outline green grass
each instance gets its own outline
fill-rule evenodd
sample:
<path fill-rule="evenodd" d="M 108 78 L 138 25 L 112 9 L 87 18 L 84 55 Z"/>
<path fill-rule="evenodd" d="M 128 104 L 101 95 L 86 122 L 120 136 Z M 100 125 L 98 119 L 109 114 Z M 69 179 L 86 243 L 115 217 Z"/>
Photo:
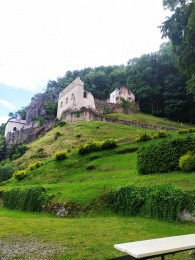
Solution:
<path fill-rule="evenodd" d="M 142 176 L 137 173 L 137 152 L 128 152 L 131 147 L 138 148 L 150 142 L 158 142 L 158 140 L 135 143 L 135 137 L 141 133 L 146 132 L 153 134 L 157 131 L 104 122 L 95 121 L 91 122 L 79 122 L 69 123 L 62 127 L 57 127 L 40 137 L 34 142 L 28 145 L 30 149 L 20 158 L 13 162 L 15 169 L 24 169 L 36 161 L 41 160 L 45 163 L 39 168 L 29 172 L 26 178 L 20 181 L 13 178 L 1 185 L 0 190 L 5 190 L 18 187 L 25 188 L 42 184 L 53 198 L 51 203 L 65 203 L 69 209 L 72 217 L 61 219 L 45 214 L 40 214 L 12 211 L 0 207 L 0 238 L 16 239 L 20 235 L 26 240 L 34 238 L 41 242 L 49 242 L 56 243 L 65 248 L 65 253 L 60 256 L 52 256 L 52 259 L 107 259 L 122 255 L 113 248 L 113 244 L 139 240 L 192 233 L 195 233 L 195 228 L 194 224 L 178 223 L 170 223 L 139 217 L 125 217 L 113 214 L 106 209 L 102 203 L 102 199 L 107 191 L 129 185 L 137 185 L 144 186 L 164 184 L 170 184 L 185 189 L 195 189 L 195 172 L 187 173 L 180 171 Z M 104 140 L 111 137 L 117 140 L 119 146 L 114 149 L 92 153 L 82 156 L 77 153 L 78 144 L 88 142 L 92 140 Z M 144 124 L 152 124 L 171 127 L 194 127 L 180 124 L 163 119 L 141 114 L 134 115 L 120 115 L 120 120 L 128 117 L 130 121 L 140 122 Z M 64 149 L 68 149 L 67 160 L 57 161 L 53 158 L 55 152 Z M 187 259 L 187 253 L 167 257 L 166 259 Z M 187 136 L 185 134 L 180 135 L 175 131 L 169 131 L 167 138 Z M 41 158 L 37 157 L 39 148 L 44 149 L 45 157 Z M 62 133 L 56 140 L 56 132 Z M 122 154 L 117 151 L 128 151 Z M 189 134 L 194 136 L 195 132 Z"/>
<path fill-rule="evenodd" d="M 175 128 L 191 128 L 192 126 L 191 124 L 187 124 L 185 123 L 172 121 L 168 119 L 159 117 L 157 117 L 147 114 L 140 113 L 134 114 L 128 114 L 116 113 L 112 113 L 105 116 L 115 119 L 117 119 L 129 121 L 142 124 L 151 125 L 161 126 Z"/>
<path fill-rule="evenodd" d="M 195 226 L 191 224 L 168 223 L 139 217 L 128 217 L 116 216 L 108 212 L 103 215 L 61 219 L 43 214 L 36 214 L 6 210 L 7 209 L 0 209 L 0 238 L 6 238 L 16 239 L 21 236 L 27 241 L 32 238 L 45 243 L 51 242 L 65 248 L 65 253 L 59 256 L 53 257 L 50 259 L 107 259 L 124 255 L 115 249 L 114 249 L 113 245 L 119 243 L 135 241 L 162 237 L 186 234 L 195 233 Z M 180 253 L 173 256 L 169 256 L 165 259 L 187 259 L 188 253 Z"/>

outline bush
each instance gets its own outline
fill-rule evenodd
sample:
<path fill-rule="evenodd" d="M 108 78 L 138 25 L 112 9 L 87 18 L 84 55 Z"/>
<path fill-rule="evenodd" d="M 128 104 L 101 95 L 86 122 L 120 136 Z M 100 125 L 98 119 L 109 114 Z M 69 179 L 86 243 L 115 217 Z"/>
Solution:
<path fill-rule="evenodd" d="M 17 171 L 14 173 L 14 177 L 19 180 L 20 180 L 24 179 L 27 175 L 27 171 L 25 170 L 19 170 L 21 171 Z"/>
<path fill-rule="evenodd" d="M 179 134 L 188 133 L 195 132 L 195 128 L 190 128 L 188 129 L 180 129 L 177 131 Z"/>
<path fill-rule="evenodd" d="M 0 182 L 6 181 L 7 180 L 11 178 L 14 171 L 13 167 L 11 165 L 7 165 L 1 166 L 0 164 Z"/>
<path fill-rule="evenodd" d="M 66 150 L 62 150 L 60 151 L 56 151 L 54 156 L 56 160 L 62 160 L 66 159 L 67 155 L 67 151 Z"/>
<path fill-rule="evenodd" d="M 195 212 L 195 203 L 194 205 L 195 198 L 195 190 L 191 191 L 183 191 L 174 187 L 170 185 L 162 185 L 160 186 L 142 187 L 130 186 L 121 188 L 118 190 L 109 192 L 106 196 L 106 202 L 107 206 L 111 208 L 116 212 L 121 213 L 125 215 L 139 215 L 148 217 L 152 217 L 161 220 L 176 221 L 179 219 L 179 213 L 185 210 L 189 212 Z"/>
<path fill-rule="evenodd" d="M 160 130 L 157 134 L 158 138 L 163 138 L 167 137 L 167 132 L 163 130 Z"/>
<path fill-rule="evenodd" d="M 89 143 L 81 145 L 78 146 L 78 150 L 79 154 L 83 155 L 91 152 L 98 151 L 102 150 L 115 148 L 117 145 L 116 141 L 111 139 L 108 139 L 104 141 L 93 141 Z"/>
<path fill-rule="evenodd" d="M 188 172 L 194 170 L 195 170 L 195 155 L 191 152 L 189 152 L 184 155 L 180 157 L 179 161 L 179 165 L 180 169 L 181 169 L 186 172 Z"/>
<path fill-rule="evenodd" d="M 186 137 L 188 138 L 177 138 L 169 140 L 162 140 L 158 141 L 158 143 L 153 142 L 153 143 L 146 146 L 140 147 L 137 154 L 138 158 L 137 163 L 138 170 L 140 174 L 148 174 L 160 172 L 168 172 L 179 169 L 178 162 L 179 162 L 179 158 L 187 152 L 190 151 L 194 151 L 195 149 L 195 139 L 190 137 Z"/>
<path fill-rule="evenodd" d="M 55 140 L 57 140 L 59 136 L 63 135 L 59 132 L 56 132 L 55 135 Z"/>
<path fill-rule="evenodd" d="M 67 123 L 64 121 L 60 121 L 58 124 L 58 126 L 62 127 L 66 125 Z"/>
<path fill-rule="evenodd" d="M 150 134 L 146 132 L 140 134 L 135 138 L 135 142 L 137 142 L 151 140 L 152 138 Z"/>
<path fill-rule="evenodd" d="M 28 168 L 31 172 L 32 171 L 42 166 L 43 164 L 43 162 L 39 161 L 38 161 L 34 163 L 29 165 Z"/>
<path fill-rule="evenodd" d="M 25 190 L 14 189 L 7 191 L 3 193 L 3 206 L 8 208 L 10 209 L 14 209 L 26 211 L 38 211 L 38 212 L 42 211 L 47 202 L 47 195 L 44 188 L 42 187 L 32 187 L 34 188 L 23 189 Z"/>
<path fill-rule="evenodd" d="M 13 160 L 15 160 L 19 158 L 25 154 L 25 153 L 29 148 L 27 146 L 23 145 L 20 146 L 14 145 L 11 150 L 10 154 L 10 158 Z"/>

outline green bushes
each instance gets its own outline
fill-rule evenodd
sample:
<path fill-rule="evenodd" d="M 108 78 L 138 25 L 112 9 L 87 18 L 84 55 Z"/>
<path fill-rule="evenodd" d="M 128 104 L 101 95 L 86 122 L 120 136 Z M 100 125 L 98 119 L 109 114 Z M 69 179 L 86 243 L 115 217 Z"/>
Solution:
<path fill-rule="evenodd" d="M 162 220 L 174 221 L 178 221 L 178 214 L 184 210 L 191 212 L 195 212 L 195 203 L 194 205 L 195 197 L 195 190 L 189 191 L 183 191 L 174 187 L 170 185 L 160 185 L 162 186 L 140 187 L 132 186 L 121 188 L 118 190 L 109 192 L 106 197 L 106 205 L 116 212 L 121 213 L 125 215 L 139 215 L 149 217 L 151 217 Z"/>
<path fill-rule="evenodd" d="M 140 134 L 135 138 L 135 142 L 137 142 L 151 140 L 152 138 L 150 134 L 146 132 Z"/>
<path fill-rule="evenodd" d="M 179 165 L 180 169 L 181 169 L 186 172 L 188 172 L 192 170 L 195 170 L 195 154 L 191 153 L 193 152 L 189 152 L 184 155 L 180 157 L 179 161 Z"/>
<path fill-rule="evenodd" d="M 135 142 L 145 141 L 153 139 L 162 138 L 168 137 L 167 136 L 167 132 L 163 130 L 160 130 L 160 131 L 153 135 L 152 135 L 149 133 L 145 132 L 140 134 L 135 138 Z"/>
<path fill-rule="evenodd" d="M 38 161 L 34 163 L 29 165 L 28 167 L 28 171 L 29 169 L 31 171 L 36 169 L 42 166 L 43 164 L 43 162 L 39 161 Z"/>
<path fill-rule="evenodd" d="M 67 151 L 66 150 L 62 150 L 60 151 L 56 151 L 54 157 L 56 160 L 62 160 L 66 159 L 67 155 Z"/>
<path fill-rule="evenodd" d="M 14 171 L 13 167 L 10 165 L 9 164 L 2 166 L 1 164 L 0 167 L 0 182 L 6 181 L 6 180 L 10 179 Z"/>
<path fill-rule="evenodd" d="M 3 193 L 3 206 L 8 208 L 11 209 L 15 209 L 25 211 L 38 211 L 38 212 L 42 211 L 47 202 L 47 195 L 44 188 L 42 187 L 32 187 L 34 188 L 23 189 L 25 190 L 14 189 L 7 191 Z"/>
<path fill-rule="evenodd" d="M 108 139 L 104 141 L 93 141 L 89 143 L 81 145 L 78 146 L 78 150 L 79 154 L 83 155 L 91 152 L 103 150 L 108 149 L 115 148 L 117 146 L 116 141 L 111 139 Z"/>
<path fill-rule="evenodd" d="M 60 121 L 58 124 L 58 126 L 62 127 L 66 125 L 67 123 L 64 121 Z"/>
<path fill-rule="evenodd" d="M 190 137 L 186 137 L 188 138 L 179 138 L 168 140 L 161 140 L 156 143 L 149 144 L 143 147 L 140 147 L 137 154 L 138 158 L 137 163 L 138 170 L 140 174 L 148 174 L 160 172 L 169 172 L 175 170 L 179 168 L 179 158 L 187 152 L 190 151 L 194 151 L 195 149 L 195 139 Z"/>
<path fill-rule="evenodd" d="M 17 171 L 14 173 L 14 177 L 19 180 L 20 180 L 24 179 L 27 175 L 27 171 L 25 170 L 19 170 L 21 171 Z"/>
<path fill-rule="evenodd" d="M 190 128 L 188 129 L 180 129 L 177 131 L 179 134 L 188 133 L 195 132 L 195 128 Z"/>
<path fill-rule="evenodd" d="M 25 153 L 29 148 L 27 146 L 23 145 L 20 146 L 14 145 L 11 150 L 10 155 L 9 157 L 13 160 L 17 159 L 24 155 Z"/>

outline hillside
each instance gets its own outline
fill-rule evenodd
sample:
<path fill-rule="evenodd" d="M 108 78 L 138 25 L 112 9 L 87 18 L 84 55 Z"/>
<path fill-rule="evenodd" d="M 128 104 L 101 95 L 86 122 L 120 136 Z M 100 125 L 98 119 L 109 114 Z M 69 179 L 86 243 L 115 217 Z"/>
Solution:
<path fill-rule="evenodd" d="M 9 180 L 1 184 L 0 190 L 9 190 L 15 188 L 26 188 L 39 185 L 43 186 L 50 196 L 50 205 L 65 205 L 69 213 L 68 217 L 60 219 L 51 215 L 26 212 L 21 212 L 0 207 L 0 254 L 20 259 L 37 259 L 38 254 L 40 259 L 107 259 L 123 255 L 112 248 L 114 244 L 123 242 L 194 233 L 195 229 L 194 224 L 180 224 L 141 217 L 125 217 L 111 212 L 104 204 L 104 197 L 108 191 L 129 185 L 133 185 L 145 187 L 162 184 L 171 184 L 186 190 L 194 189 L 195 183 L 195 176 L 194 172 L 187 174 L 181 171 L 177 171 L 169 173 L 162 173 L 147 175 L 139 175 L 137 169 L 137 149 L 147 143 L 158 142 L 158 139 L 145 142 L 135 142 L 135 137 L 140 134 L 146 132 L 152 135 L 160 131 L 98 121 L 78 122 L 68 123 L 63 126 L 58 126 L 41 136 L 34 142 L 28 145 L 29 149 L 22 157 L 12 162 L 16 170 L 27 169 L 29 165 L 37 161 L 44 161 L 43 165 L 38 169 L 28 172 L 27 177 L 19 181 L 13 177 Z M 87 143 L 93 140 L 104 140 L 108 138 L 114 138 L 119 146 L 113 149 L 94 152 L 84 155 L 78 155 L 77 146 L 82 143 Z M 145 119 L 145 123 L 159 125 L 159 119 L 154 117 L 139 115 L 129 115 L 129 120 L 140 122 L 141 117 Z M 54 160 L 54 152 L 63 149 L 68 149 L 68 155 L 65 160 L 59 161 Z M 188 126 L 161 119 L 160 125 L 179 128 Z M 167 140 L 181 135 L 174 131 L 167 131 Z M 186 259 L 188 253 L 175 254 L 174 260 Z M 193 132 L 188 135 L 195 135 Z"/>
<path fill-rule="evenodd" d="M 157 130 L 152 130 L 105 122 L 95 121 L 90 122 L 76 122 L 68 123 L 63 127 L 58 126 L 41 136 L 34 142 L 29 145 L 29 150 L 20 158 L 14 161 L 13 164 L 19 170 L 27 169 L 29 165 L 39 160 L 43 161 L 44 165 L 28 174 L 26 178 L 18 182 L 15 178 L 8 180 L 6 185 L 1 187 L 4 189 L 22 186 L 35 185 L 39 184 L 44 186 L 54 198 L 54 201 L 69 201 L 85 205 L 92 203 L 94 199 L 101 196 L 105 191 L 122 186 L 130 184 L 146 185 L 170 183 L 188 189 L 193 188 L 195 179 L 194 174 L 189 176 L 183 173 L 174 172 L 170 174 L 158 174 L 146 176 L 139 176 L 137 171 L 136 158 L 137 158 L 136 151 L 131 153 L 131 148 L 137 148 L 145 144 L 143 142 L 137 143 L 134 141 L 136 136 L 142 133 L 147 132 L 151 134 L 158 132 Z M 82 143 L 87 143 L 93 140 L 104 140 L 110 138 L 117 139 L 118 147 L 112 150 L 108 150 L 100 152 L 95 152 L 82 156 L 77 154 L 77 146 Z M 123 115 L 118 114 L 117 117 L 132 120 L 135 122 L 141 122 L 141 120 L 150 125 L 161 125 L 169 127 L 187 127 L 187 125 L 182 125 L 168 120 L 142 114 L 132 115 Z M 65 149 L 68 151 L 68 159 L 58 162 L 54 160 L 54 152 Z M 178 135 L 176 131 L 168 131 L 169 134 L 168 138 Z"/>

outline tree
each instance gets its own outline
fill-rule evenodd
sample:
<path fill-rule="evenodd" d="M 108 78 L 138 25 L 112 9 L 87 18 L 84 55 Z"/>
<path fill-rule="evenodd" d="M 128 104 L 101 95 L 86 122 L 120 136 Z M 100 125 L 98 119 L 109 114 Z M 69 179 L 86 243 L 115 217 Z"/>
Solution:
<path fill-rule="evenodd" d="M 4 160 L 6 157 L 6 144 L 4 136 L 0 135 L 0 161 Z"/>
<path fill-rule="evenodd" d="M 44 108 L 47 116 L 48 116 L 52 119 L 54 119 L 56 117 L 57 113 L 57 102 L 54 100 L 49 100 L 44 103 Z"/>
<path fill-rule="evenodd" d="M 174 12 L 171 17 L 167 18 L 167 20 L 162 24 L 161 28 L 162 36 L 167 37 L 171 40 L 175 54 L 176 54 L 178 63 L 182 72 L 186 75 L 187 79 L 187 88 L 190 93 L 195 93 L 195 34 L 195 25 L 194 21 L 195 11 L 194 12 L 195 4 L 193 1 L 187 0 L 164 0 L 163 3 L 165 8 L 168 8 Z"/>

